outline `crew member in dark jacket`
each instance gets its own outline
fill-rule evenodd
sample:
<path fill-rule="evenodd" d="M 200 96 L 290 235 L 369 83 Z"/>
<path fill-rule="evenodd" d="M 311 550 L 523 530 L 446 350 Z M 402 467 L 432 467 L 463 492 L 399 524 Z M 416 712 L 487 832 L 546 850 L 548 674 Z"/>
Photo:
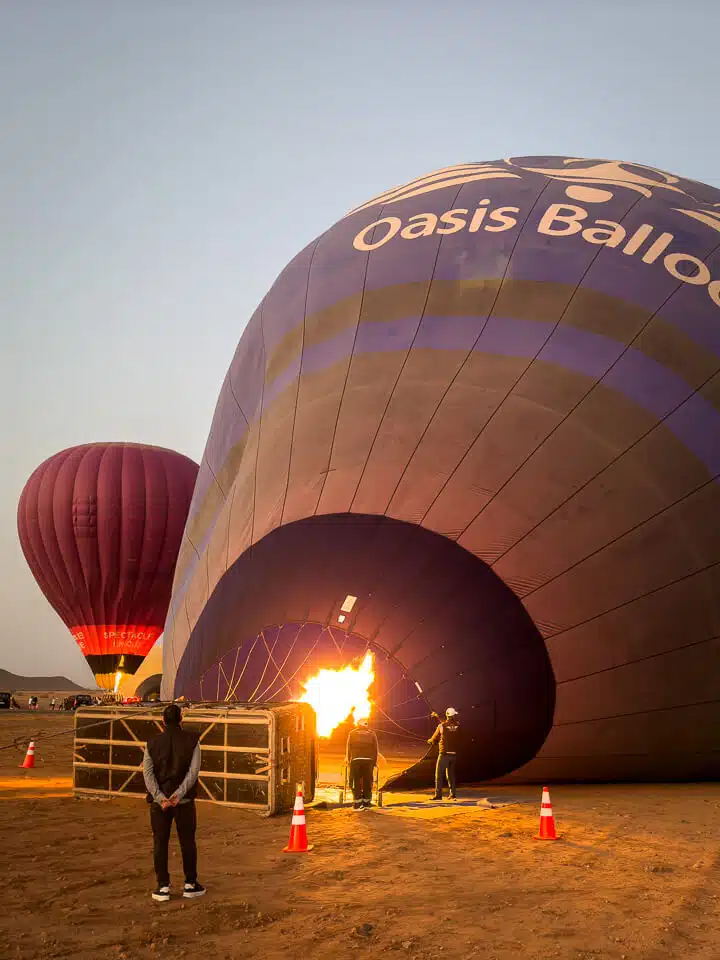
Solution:
<path fill-rule="evenodd" d="M 173 703 L 166 707 L 163 716 L 165 729 L 161 734 L 148 742 L 144 754 L 143 770 L 154 840 L 154 864 L 157 880 L 157 888 L 152 895 L 153 899 L 164 902 L 170 900 L 170 880 L 168 866 L 168 849 L 172 823 L 175 822 L 181 849 L 185 879 L 183 898 L 201 897 L 206 891 L 197 879 L 196 812 L 194 801 L 201 760 L 198 736 L 181 728 L 182 714 L 180 707 Z"/>
<path fill-rule="evenodd" d="M 428 742 L 431 745 L 439 741 L 439 752 L 436 766 L 435 785 L 435 794 L 432 800 L 443 800 L 442 790 L 445 778 L 447 776 L 451 800 L 456 800 L 456 774 L 457 752 L 460 735 L 460 727 L 457 711 L 449 706 L 446 711 L 446 717 L 445 721 L 440 721 L 433 735 Z"/>
<path fill-rule="evenodd" d="M 348 736 L 346 751 L 346 762 L 349 768 L 349 778 L 354 800 L 354 810 L 371 808 L 373 774 L 379 757 L 377 736 L 369 727 L 367 719 L 360 719 Z"/>

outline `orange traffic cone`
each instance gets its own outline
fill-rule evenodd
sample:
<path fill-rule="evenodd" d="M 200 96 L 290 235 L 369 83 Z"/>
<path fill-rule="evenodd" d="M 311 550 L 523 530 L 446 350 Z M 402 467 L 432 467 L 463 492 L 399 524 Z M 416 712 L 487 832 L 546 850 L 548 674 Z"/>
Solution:
<path fill-rule="evenodd" d="M 298 853 L 307 852 L 313 849 L 313 845 L 308 845 L 302 788 L 298 788 L 293 814 L 289 842 L 282 852 L 289 853 Z"/>
<path fill-rule="evenodd" d="M 554 820 L 548 787 L 543 787 L 540 820 L 539 835 L 534 839 L 543 840 L 558 840 L 556 832 Z"/>
<path fill-rule="evenodd" d="M 22 763 L 21 768 L 27 769 L 31 769 L 35 767 L 35 744 L 33 740 L 29 744 L 23 764 Z"/>

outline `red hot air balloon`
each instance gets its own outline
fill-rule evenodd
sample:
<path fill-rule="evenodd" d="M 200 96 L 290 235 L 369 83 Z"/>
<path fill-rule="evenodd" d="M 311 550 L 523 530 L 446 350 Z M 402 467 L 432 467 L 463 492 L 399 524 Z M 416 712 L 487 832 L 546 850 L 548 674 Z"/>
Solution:
<path fill-rule="evenodd" d="M 123 674 L 134 674 L 162 632 L 168 607 L 176 562 L 199 466 L 178 452 L 157 447 L 127 443 L 93 443 L 70 448 L 50 457 L 33 472 L 21 495 L 18 507 L 18 531 L 23 553 L 40 588 L 79 644 L 100 686 L 113 691 Z"/>

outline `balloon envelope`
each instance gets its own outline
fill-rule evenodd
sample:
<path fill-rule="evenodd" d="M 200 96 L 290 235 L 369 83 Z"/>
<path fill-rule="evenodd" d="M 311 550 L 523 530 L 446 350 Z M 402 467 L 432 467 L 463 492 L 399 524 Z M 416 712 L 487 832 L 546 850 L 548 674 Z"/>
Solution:
<path fill-rule="evenodd" d="M 253 699 L 295 693 L 308 672 L 371 649 L 376 655 L 377 721 L 422 744 L 431 731 L 430 710 L 459 709 L 467 741 L 459 761 L 468 780 L 510 775 L 536 780 L 720 778 L 720 213 L 720 190 L 639 165 L 568 157 L 519 157 L 447 168 L 391 190 L 352 211 L 302 250 L 278 277 L 244 330 L 220 394 L 187 527 L 164 639 L 163 688 L 169 696 Z"/>
<path fill-rule="evenodd" d="M 18 531 L 24 555 L 41 590 L 66 625 L 81 648 L 100 686 L 111 689 L 116 685 L 116 676 L 135 672 L 162 632 L 180 543 L 198 470 L 197 464 L 181 454 L 157 447 L 125 443 L 95 443 L 69 448 L 49 458 L 34 471 L 21 494 L 18 509 Z"/>

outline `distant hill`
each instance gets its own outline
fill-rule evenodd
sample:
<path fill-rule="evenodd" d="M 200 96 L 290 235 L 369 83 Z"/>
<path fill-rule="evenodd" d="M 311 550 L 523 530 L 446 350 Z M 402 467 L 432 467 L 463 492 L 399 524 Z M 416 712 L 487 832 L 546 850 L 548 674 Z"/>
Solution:
<path fill-rule="evenodd" d="M 64 677 L 28 677 L 16 675 L 0 668 L 0 690 L 12 690 L 55 691 L 78 691 L 87 689 L 76 684 Z"/>

